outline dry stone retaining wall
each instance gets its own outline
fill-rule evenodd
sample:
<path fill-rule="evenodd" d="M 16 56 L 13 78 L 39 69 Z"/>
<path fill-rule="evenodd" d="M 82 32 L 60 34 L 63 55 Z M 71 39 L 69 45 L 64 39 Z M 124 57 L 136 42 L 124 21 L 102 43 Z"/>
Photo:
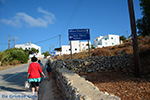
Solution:
<path fill-rule="evenodd" d="M 71 65 L 71 61 L 66 59 L 64 60 L 58 60 L 53 62 L 53 68 L 56 75 L 58 86 L 62 92 L 66 100 L 102 100 L 121 99 L 117 97 L 116 96 L 110 95 L 107 93 L 103 93 L 99 91 L 97 87 L 94 86 L 91 82 L 87 81 L 83 78 L 76 74 L 74 73 L 79 73 L 104 72 L 110 72 L 115 71 L 119 73 L 121 73 L 125 75 L 134 75 L 133 59 L 132 55 L 124 55 L 122 56 L 118 56 L 106 57 L 102 56 L 87 58 L 82 60 L 78 59 L 73 60 Z M 149 56 L 140 60 L 141 71 L 142 75 L 145 75 L 146 77 L 150 77 L 150 58 Z M 97 99 L 97 98 L 101 98 L 102 99 Z M 86 92 L 87 91 L 89 92 Z M 91 91 L 93 92 L 90 92 Z M 95 94 L 92 94 L 93 93 Z M 93 95 L 90 95 L 91 94 Z"/>
<path fill-rule="evenodd" d="M 106 93 L 108 92 L 102 93 L 104 92 L 99 91 L 99 89 L 90 82 L 81 77 L 77 74 L 72 72 L 72 71 L 65 68 L 57 68 L 56 70 L 57 84 L 59 88 L 62 92 L 63 96 L 65 99 L 66 100 L 120 100 L 120 98 L 116 96 Z"/>
<path fill-rule="evenodd" d="M 58 67 L 66 66 L 65 67 L 70 70 L 71 70 L 76 73 L 88 73 L 95 72 L 93 73 L 98 72 L 110 72 L 114 71 L 118 73 L 120 73 L 124 75 L 127 75 L 134 76 L 134 70 L 133 57 L 134 56 L 130 55 L 125 54 L 127 55 L 117 56 L 113 56 L 109 57 L 101 56 L 87 58 L 82 60 L 78 59 L 74 59 L 71 65 L 71 61 L 66 59 L 64 60 L 63 61 L 63 65 Z M 150 78 L 150 56 L 146 56 L 148 57 L 142 58 L 140 60 L 140 69 L 142 77 L 149 78 Z"/>

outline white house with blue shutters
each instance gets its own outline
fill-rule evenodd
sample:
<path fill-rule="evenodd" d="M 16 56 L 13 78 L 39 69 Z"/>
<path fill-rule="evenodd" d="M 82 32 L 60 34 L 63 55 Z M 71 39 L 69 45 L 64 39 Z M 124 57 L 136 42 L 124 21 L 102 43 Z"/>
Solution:
<path fill-rule="evenodd" d="M 100 36 L 94 39 L 94 47 L 99 48 L 110 46 L 119 45 L 120 43 L 119 35 L 115 35 L 109 34 L 105 36 Z"/>

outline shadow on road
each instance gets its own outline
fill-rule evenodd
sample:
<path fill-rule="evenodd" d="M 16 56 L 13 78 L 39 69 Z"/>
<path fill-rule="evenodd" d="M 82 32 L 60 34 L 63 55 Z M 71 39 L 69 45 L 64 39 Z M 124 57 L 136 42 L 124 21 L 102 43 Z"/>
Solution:
<path fill-rule="evenodd" d="M 25 81 L 27 81 L 27 72 L 20 72 L 13 74 L 9 74 L 1 75 L 2 77 L 2 82 L 0 84 L 0 88 L 1 90 L 10 91 L 24 91 L 25 90 L 24 85 Z"/>
<path fill-rule="evenodd" d="M 8 91 L 16 91 L 14 92 L 19 91 L 24 91 L 22 89 L 18 89 L 7 87 L 4 86 L 0 86 L 0 92 L 1 90 Z"/>

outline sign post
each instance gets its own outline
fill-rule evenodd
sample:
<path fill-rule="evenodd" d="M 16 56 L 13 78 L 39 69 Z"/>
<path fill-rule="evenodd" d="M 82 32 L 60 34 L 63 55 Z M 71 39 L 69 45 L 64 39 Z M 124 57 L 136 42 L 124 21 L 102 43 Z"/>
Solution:
<path fill-rule="evenodd" d="M 89 55 L 90 58 L 90 47 L 89 43 L 90 37 L 90 30 L 88 29 L 70 29 L 68 30 L 69 36 L 70 45 L 71 53 L 70 51 L 71 55 L 71 62 L 72 60 L 72 48 L 71 41 L 74 40 L 88 40 L 88 43 Z"/>
<path fill-rule="evenodd" d="M 89 56 L 90 58 L 90 46 L 89 41 L 88 39 L 88 44 Z"/>
<path fill-rule="evenodd" d="M 70 48 L 71 60 L 71 64 L 72 62 L 72 45 L 70 40 Z"/>
<path fill-rule="evenodd" d="M 49 53 L 52 55 L 50 56 L 55 57 L 53 56 L 57 53 L 54 51 Z"/>

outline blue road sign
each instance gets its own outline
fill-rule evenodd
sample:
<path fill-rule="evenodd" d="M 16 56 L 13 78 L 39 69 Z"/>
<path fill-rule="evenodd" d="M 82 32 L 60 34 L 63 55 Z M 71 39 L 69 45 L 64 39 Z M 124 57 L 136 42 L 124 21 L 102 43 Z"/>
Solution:
<path fill-rule="evenodd" d="M 69 29 L 68 31 L 69 35 L 69 39 L 70 41 L 73 40 L 90 40 L 90 30 L 88 29 Z"/>
<path fill-rule="evenodd" d="M 54 52 L 50 52 L 51 55 L 54 55 L 56 53 Z"/>

